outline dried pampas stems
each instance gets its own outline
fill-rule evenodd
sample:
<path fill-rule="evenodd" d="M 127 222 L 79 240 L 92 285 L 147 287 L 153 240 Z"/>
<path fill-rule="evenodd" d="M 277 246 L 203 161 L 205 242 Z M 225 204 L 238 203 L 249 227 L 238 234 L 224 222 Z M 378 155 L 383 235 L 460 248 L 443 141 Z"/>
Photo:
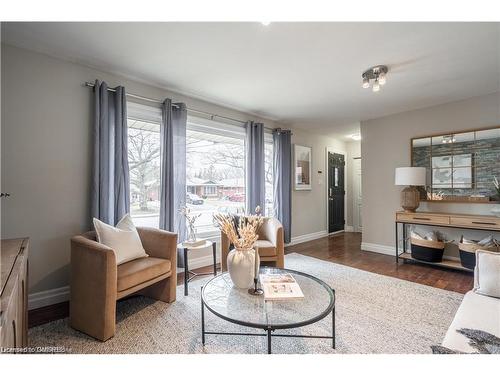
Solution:
<path fill-rule="evenodd" d="M 240 217 L 237 231 L 235 227 L 233 218 L 231 215 L 223 214 L 214 214 L 213 217 L 215 222 L 222 232 L 224 232 L 230 241 L 235 247 L 238 250 L 246 250 L 252 248 L 258 238 L 257 231 L 263 223 L 263 218 L 260 214 L 259 216 L 260 208 L 258 205 L 255 211 L 257 215 L 252 215 Z"/>

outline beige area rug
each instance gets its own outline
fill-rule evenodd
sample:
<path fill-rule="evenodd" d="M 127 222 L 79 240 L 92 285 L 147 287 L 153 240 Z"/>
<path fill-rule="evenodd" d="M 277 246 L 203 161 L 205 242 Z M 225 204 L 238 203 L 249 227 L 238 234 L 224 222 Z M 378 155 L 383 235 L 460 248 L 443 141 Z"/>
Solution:
<path fill-rule="evenodd" d="M 464 295 L 372 273 L 293 253 L 285 256 L 285 267 L 314 275 L 328 283 L 336 292 L 336 350 L 332 349 L 328 339 L 273 338 L 273 353 L 431 353 L 430 345 L 440 344 Z M 67 318 L 29 329 L 30 347 L 54 346 L 63 347 L 73 353 L 266 353 L 266 338 L 247 336 L 207 336 L 205 348 L 201 345 L 200 288 L 209 278 L 192 280 L 189 287 L 189 297 L 183 296 L 183 286 L 178 287 L 176 302 L 171 305 L 142 297 L 133 298 L 118 303 L 116 335 L 104 344 L 70 328 Z M 224 321 L 206 310 L 207 330 L 260 332 L 259 330 L 241 327 Z M 327 318 L 310 326 L 290 330 L 286 333 L 321 335 L 331 335 L 331 318 Z"/>

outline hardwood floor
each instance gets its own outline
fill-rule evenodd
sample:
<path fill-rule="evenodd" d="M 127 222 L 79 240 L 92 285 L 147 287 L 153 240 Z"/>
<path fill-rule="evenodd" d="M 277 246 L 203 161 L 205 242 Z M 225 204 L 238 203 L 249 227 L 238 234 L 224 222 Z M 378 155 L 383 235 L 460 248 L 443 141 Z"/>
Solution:
<path fill-rule="evenodd" d="M 419 264 L 411 262 L 403 264 L 401 260 L 399 266 L 395 262 L 395 257 L 361 250 L 361 233 L 341 233 L 330 237 L 326 237 L 292 246 L 286 247 L 285 253 L 298 253 L 309 256 L 383 275 L 389 276 L 430 286 L 461 293 L 465 293 L 473 288 L 473 278 L 472 273 L 461 271 L 449 270 L 431 266 Z"/>
<path fill-rule="evenodd" d="M 383 275 L 389 276 L 460 293 L 465 293 L 473 288 L 473 274 L 461 271 L 449 270 L 413 263 L 396 265 L 394 257 L 361 250 L 361 233 L 342 233 L 328 237 L 291 246 L 285 247 L 285 254 L 297 253 Z M 29 328 L 55 320 L 67 317 L 69 313 L 69 302 L 57 304 L 29 311 Z M 212 265 L 194 270 L 196 272 L 208 272 L 212 271 Z M 178 285 L 182 285 L 184 280 L 183 272 L 177 277 Z"/>

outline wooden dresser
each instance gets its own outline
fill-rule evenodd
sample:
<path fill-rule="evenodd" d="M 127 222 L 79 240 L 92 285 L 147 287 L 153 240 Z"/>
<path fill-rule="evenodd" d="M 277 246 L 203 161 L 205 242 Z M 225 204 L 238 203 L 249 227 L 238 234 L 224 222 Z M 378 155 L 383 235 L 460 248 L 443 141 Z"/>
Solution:
<path fill-rule="evenodd" d="M 27 346 L 28 332 L 27 310 L 28 294 L 28 248 L 29 242 L 28 238 L 22 238 L 20 239 L 11 239 L 1 240 L 1 281 L 0 334 L 0 347 L 5 348 L 19 348 Z"/>

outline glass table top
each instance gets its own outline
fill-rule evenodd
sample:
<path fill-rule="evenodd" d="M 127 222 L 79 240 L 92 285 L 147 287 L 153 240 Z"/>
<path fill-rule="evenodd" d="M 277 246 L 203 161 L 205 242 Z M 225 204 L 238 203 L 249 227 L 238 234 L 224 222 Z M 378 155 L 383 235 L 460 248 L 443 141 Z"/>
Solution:
<path fill-rule="evenodd" d="M 239 324 L 252 327 L 263 328 L 269 327 L 274 328 L 289 328 L 298 327 L 313 323 L 323 318 L 332 311 L 335 301 L 334 291 L 324 282 L 310 275 L 291 270 L 268 267 L 261 267 L 260 274 L 291 273 L 304 293 L 304 298 L 281 301 L 265 301 L 263 295 L 258 296 L 250 295 L 246 289 L 239 289 L 234 286 L 227 272 L 211 279 L 203 288 L 202 297 L 206 307 L 215 314 L 224 319 Z"/>

